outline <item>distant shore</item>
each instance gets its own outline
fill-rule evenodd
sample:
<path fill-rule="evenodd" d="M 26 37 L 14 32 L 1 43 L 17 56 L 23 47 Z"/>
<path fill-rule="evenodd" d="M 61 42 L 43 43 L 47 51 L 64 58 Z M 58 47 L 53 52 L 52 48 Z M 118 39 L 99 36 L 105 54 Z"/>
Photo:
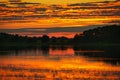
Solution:
<path fill-rule="evenodd" d="M 83 34 L 79 33 L 81 34 L 77 34 L 73 37 L 75 38 L 68 38 L 63 36 L 61 37 L 54 37 L 54 36 L 50 38 L 48 35 L 44 35 L 41 37 L 35 37 L 21 36 L 17 34 L 13 35 L 13 34 L 4 33 L 0 33 L 0 47 L 24 47 L 22 48 L 27 47 L 44 47 L 57 45 L 58 46 L 64 46 L 68 45 L 73 46 L 90 46 L 88 47 L 93 46 L 99 47 L 110 46 L 120 46 L 120 35 L 119 37 L 120 31 L 120 25 L 110 25 L 112 26 L 108 25 L 110 26 L 105 26 L 92 29 L 89 29 L 83 32 Z"/>

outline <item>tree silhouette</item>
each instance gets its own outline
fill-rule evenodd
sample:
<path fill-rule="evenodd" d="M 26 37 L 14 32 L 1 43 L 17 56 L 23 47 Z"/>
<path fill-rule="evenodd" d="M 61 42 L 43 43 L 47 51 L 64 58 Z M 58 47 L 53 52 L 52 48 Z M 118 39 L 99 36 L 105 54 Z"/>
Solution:
<path fill-rule="evenodd" d="M 20 46 L 24 47 L 29 46 L 42 46 L 57 45 L 71 45 L 75 44 L 77 45 L 82 44 L 86 43 L 84 44 L 91 43 L 104 43 L 102 44 L 107 43 L 120 43 L 120 25 L 112 25 L 110 26 L 98 27 L 94 29 L 90 29 L 83 32 L 83 34 L 76 34 L 73 39 L 67 38 L 63 36 L 64 37 L 54 37 L 54 36 L 51 38 L 48 37 L 50 36 L 44 35 L 41 37 L 34 37 L 22 36 L 15 34 L 16 35 L 4 33 L 0 33 L 0 46 Z"/>
<path fill-rule="evenodd" d="M 73 41 L 76 43 L 83 43 L 81 42 L 90 43 L 100 42 L 104 43 L 102 42 L 106 43 L 104 42 L 109 43 L 120 43 L 120 35 L 119 37 L 120 31 L 120 26 L 118 25 L 113 25 L 109 26 L 99 27 L 97 28 L 84 31 L 82 35 L 80 35 L 76 34 L 74 37 Z"/>

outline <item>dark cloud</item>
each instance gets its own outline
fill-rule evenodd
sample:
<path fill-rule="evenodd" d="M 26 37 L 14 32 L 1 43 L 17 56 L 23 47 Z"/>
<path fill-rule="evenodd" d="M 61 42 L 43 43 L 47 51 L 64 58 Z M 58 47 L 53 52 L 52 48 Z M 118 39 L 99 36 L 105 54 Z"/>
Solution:
<path fill-rule="evenodd" d="M 0 32 L 13 33 L 19 33 L 24 32 L 28 32 L 39 33 L 37 32 L 41 33 L 39 32 L 44 33 L 42 32 L 46 33 L 57 32 L 82 32 L 86 30 L 98 27 L 100 27 L 100 25 L 97 25 L 93 26 L 86 26 L 82 27 L 76 26 L 78 27 L 73 26 L 69 27 L 64 27 L 60 28 L 62 27 L 50 28 L 29 28 L 15 29 L 0 29 Z"/>
<path fill-rule="evenodd" d="M 67 6 L 97 6 L 97 4 L 91 3 L 78 3 L 74 4 L 70 4 Z"/>
<path fill-rule="evenodd" d="M 113 21 L 110 21 L 107 23 L 116 24 L 120 25 L 120 20 L 111 20 Z"/>
<path fill-rule="evenodd" d="M 21 16 L 3 16 L 5 17 L 1 17 L 0 20 L 23 20 L 25 19 Z"/>

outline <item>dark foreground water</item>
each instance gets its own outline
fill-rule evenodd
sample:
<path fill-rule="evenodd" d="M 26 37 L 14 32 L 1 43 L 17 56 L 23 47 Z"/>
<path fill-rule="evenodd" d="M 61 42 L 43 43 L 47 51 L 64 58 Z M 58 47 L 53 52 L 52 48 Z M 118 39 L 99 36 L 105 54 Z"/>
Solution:
<path fill-rule="evenodd" d="M 119 49 L 113 48 L 102 49 L 98 48 L 99 49 L 93 48 L 85 48 L 59 47 L 60 48 L 54 47 L 50 47 L 52 48 L 36 48 L 18 49 L 5 49 L 0 50 L 0 80 L 120 80 L 120 64 Z"/>

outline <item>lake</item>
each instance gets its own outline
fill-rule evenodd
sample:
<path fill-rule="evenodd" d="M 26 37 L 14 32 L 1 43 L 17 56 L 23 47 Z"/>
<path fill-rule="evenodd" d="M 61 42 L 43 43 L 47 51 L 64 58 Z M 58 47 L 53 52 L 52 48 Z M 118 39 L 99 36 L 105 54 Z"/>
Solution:
<path fill-rule="evenodd" d="M 120 62 L 119 49 L 114 47 L 114 48 L 109 47 L 105 48 L 88 47 L 76 47 L 66 46 L 68 47 L 62 46 L 58 47 L 52 46 L 54 47 L 35 48 L 17 49 L 19 48 L 9 49 L 0 49 L 0 80 L 120 80 Z"/>

